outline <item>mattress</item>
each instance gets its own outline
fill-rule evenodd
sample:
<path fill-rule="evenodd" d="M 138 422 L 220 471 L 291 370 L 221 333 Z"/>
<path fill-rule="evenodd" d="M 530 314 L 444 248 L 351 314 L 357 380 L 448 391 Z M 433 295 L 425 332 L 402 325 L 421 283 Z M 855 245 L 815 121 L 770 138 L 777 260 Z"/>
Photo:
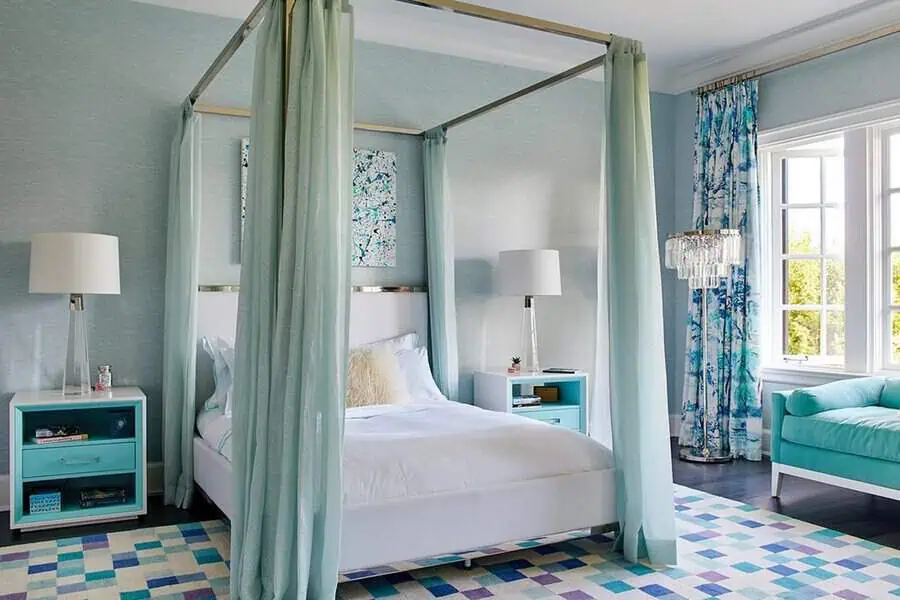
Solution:
<path fill-rule="evenodd" d="M 343 502 L 345 507 L 368 506 L 453 493 L 486 491 L 516 483 L 613 468 L 613 454 L 599 443 L 577 432 L 511 414 L 488 411 L 468 405 L 446 401 L 429 405 L 375 406 L 347 409 L 346 414 L 343 453 Z M 211 415 L 205 413 L 198 416 L 198 430 L 208 445 L 230 461 L 231 455 L 231 420 L 218 413 Z"/>

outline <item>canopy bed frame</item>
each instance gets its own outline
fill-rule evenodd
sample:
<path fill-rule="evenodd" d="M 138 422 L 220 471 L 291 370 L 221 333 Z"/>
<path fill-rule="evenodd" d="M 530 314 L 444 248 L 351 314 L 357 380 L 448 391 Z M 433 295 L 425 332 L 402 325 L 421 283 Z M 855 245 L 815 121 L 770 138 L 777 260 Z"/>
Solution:
<path fill-rule="evenodd" d="M 561 472 L 551 477 L 518 481 L 488 489 L 480 489 L 344 508 L 339 572 L 352 579 L 364 576 L 374 567 L 443 556 L 587 528 L 602 532 L 617 528 L 616 475 L 611 462 L 603 467 L 577 472 Z M 429 298 L 423 287 L 353 287 L 350 306 L 350 342 L 352 346 L 415 331 L 423 341 L 429 332 Z M 452 0 L 396 0 L 405 3 L 447 11 L 608 46 L 611 35 Z M 198 435 L 194 437 L 193 452 L 194 480 L 198 487 L 230 518 L 233 510 L 231 463 Z M 235 338 L 239 285 L 199 285 L 197 336 Z M 262 19 L 265 0 L 260 0 L 187 97 L 195 112 L 241 117 L 250 117 L 250 110 L 206 105 L 198 102 L 204 91 Z M 603 65 L 605 56 L 599 56 L 438 125 L 435 129 L 446 130 L 486 114 L 526 96 L 577 77 Z M 196 396 L 198 403 L 208 397 L 213 385 L 210 361 L 200 350 L 197 361 Z M 354 129 L 393 134 L 423 136 L 427 130 L 368 123 L 354 123 Z M 526 502 L 528 507 L 527 515 L 508 508 Z M 287 1 L 288 22 L 294 2 Z M 426 526 L 429 535 L 421 535 Z"/>
<path fill-rule="evenodd" d="M 579 40 L 609 46 L 611 34 L 599 32 L 455 0 L 393 0 L 406 4 L 440 10 Z M 360 130 L 413 135 L 422 135 L 430 129 L 442 129 L 446 130 L 469 121 L 531 94 L 580 76 L 603 65 L 606 55 L 601 55 L 541 81 L 430 128 L 421 130 L 395 126 L 369 123 L 355 123 L 354 128 Z M 265 0 L 259 0 L 253 9 L 189 94 L 187 99 L 197 112 L 230 116 L 249 116 L 250 112 L 245 109 L 198 104 L 201 96 L 262 19 Z M 287 5 L 288 17 L 285 22 L 289 28 L 295 0 L 288 0 Z"/>

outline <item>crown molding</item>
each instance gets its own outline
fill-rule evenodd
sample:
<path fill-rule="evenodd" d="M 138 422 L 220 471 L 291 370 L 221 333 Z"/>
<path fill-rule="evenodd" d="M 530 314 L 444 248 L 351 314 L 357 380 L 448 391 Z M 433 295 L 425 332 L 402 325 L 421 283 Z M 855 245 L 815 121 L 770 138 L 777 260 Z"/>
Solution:
<path fill-rule="evenodd" d="M 693 90 L 702 85 L 735 74 L 815 50 L 836 42 L 874 31 L 890 23 L 900 22 L 900 0 L 870 0 L 855 7 L 841 11 L 753 43 L 735 49 L 726 55 L 714 57 L 672 70 L 665 81 L 660 82 L 661 91 L 677 94 Z"/>

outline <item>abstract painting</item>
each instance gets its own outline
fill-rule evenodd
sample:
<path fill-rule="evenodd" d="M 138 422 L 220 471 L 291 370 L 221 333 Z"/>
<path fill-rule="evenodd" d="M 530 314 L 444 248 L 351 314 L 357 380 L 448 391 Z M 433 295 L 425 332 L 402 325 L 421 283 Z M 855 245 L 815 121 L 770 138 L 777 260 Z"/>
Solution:
<path fill-rule="evenodd" d="M 247 209 L 248 176 L 249 164 L 250 142 L 249 138 L 242 138 L 240 144 L 240 240 L 241 256 L 242 254 L 244 235 L 244 228 L 246 219 Z"/>
<path fill-rule="evenodd" d="M 367 149 L 354 149 L 354 165 L 352 185 L 352 267 L 396 267 L 397 179 L 397 156 L 391 152 Z M 240 157 L 240 231 L 242 248 L 244 237 L 244 226 L 247 212 L 248 176 L 250 149 L 250 138 L 241 138 Z"/>
<path fill-rule="evenodd" d="M 397 160 L 395 153 L 378 150 L 362 149 L 354 149 L 352 228 L 352 265 L 362 267 L 396 267 L 396 238 L 397 204 L 396 200 Z"/>

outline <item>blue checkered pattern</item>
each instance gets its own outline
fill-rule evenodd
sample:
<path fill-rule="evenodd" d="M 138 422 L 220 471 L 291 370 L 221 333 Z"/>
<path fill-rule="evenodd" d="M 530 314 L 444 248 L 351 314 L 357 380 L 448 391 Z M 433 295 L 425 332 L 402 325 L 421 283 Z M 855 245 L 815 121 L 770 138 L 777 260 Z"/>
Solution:
<path fill-rule="evenodd" d="M 900 551 L 715 496 L 676 486 L 675 493 L 679 555 L 678 566 L 660 567 L 629 563 L 611 549 L 611 539 L 579 532 L 346 574 L 338 594 L 340 598 L 446 598 L 475 600 L 485 598 L 562 598 L 573 600 L 596 598 L 786 598 L 797 599 L 834 598 L 845 600 L 900 597 Z M 0 550 L 0 600 L 30 600 L 34 598 L 103 598 L 137 600 L 146 598 L 195 599 L 228 598 L 228 525 L 212 522 L 67 539 Z M 458 563 L 460 559 L 477 557 L 475 566 L 468 570 Z"/>
<path fill-rule="evenodd" d="M 171 599 L 195 600 L 227 597 L 229 582 L 228 554 L 229 548 L 229 529 L 221 520 L 152 529 L 70 538 L 0 549 L 0 600 L 26 600 L 58 598 L 105 598 L 127 600 L 163 597 Z"/>

